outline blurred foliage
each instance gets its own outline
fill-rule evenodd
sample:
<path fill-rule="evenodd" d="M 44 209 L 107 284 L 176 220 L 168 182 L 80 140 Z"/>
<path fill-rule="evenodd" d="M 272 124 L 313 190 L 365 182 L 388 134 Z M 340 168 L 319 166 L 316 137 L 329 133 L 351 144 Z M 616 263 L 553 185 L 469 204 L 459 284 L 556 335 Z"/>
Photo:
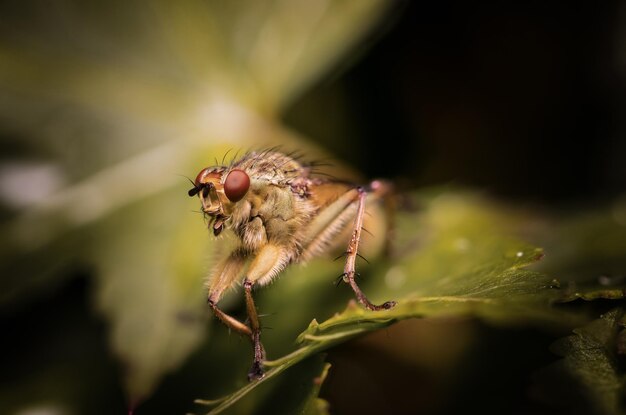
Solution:
<path fill-rule="evenodd" d="M 538 375 L 538 383 L 542 384 L 542 398 L 573 413 L 618 414 L 623 413 L 623 396 L 625 375 L 623 370 L 624 340 L 624 310 L 620 308 L 611 310 L 583 327 L 574 330 L 573 334 L 554 343 L 553 351 L 564 358 L 541 370 Z M 568 379 L 562 384 L 555 384 L 554 379 Z"/>
<path fill-rule="evenodd" d="M 184 193 L 186 179 L 230 149 L 278 144 L 303 148 L 311 147 L 278 124 L 273 116 L 332 65 L 380 19 L 384 2 L 308 1 L 249 2 L 195 1 L 176 3 L 162 1 L 128 5 L 123 2 L 2 4 L 0 32 L 0 114 L 4 148 L 11 150 L 3 180 L 17 184 L 2 195 L 9 211 L 4 222 L 0 242 L 2 264 L 1 299 L 3 305 L 19 303 L 67 274 L 66 270 L 79 262 L 95 267 L 96 283 L 95 304 L 109 321 L 111 346 L 124 364 L 125 384 L 131 403 L 147 398 L 162 375 L 176 367 L 196 347 L 204 334 L 202 279 L 211 242 Z M 47 166 L 55 181 L 28 180 L 28 172 Z M 26 206 L 18 205 L 22 192 L 36 196 Z"/>
<path fill-rule="evenodd" d="M 299 149 L 312 159 L 326 157 L 323 151 L 281 124 L 279 117 L 299 95 L 334 68 L 352 60 L 369 35 L 388 14 L 390 2 L 337 0 L 217 1 L 159 2 L 129 4 L 122 2 L 3 3 L 0 7 L 0 228 L 0 309 L 14 330 L 21 333 L 41 324 L 38 339 L 10 350 L 47 350 L 47 357 L 8 373 L 0 393 L 1 412 L 42 408 L 60 413 L 97 413 L 97 400 L 109 403 L 123 394 L 136 413 L 163 413 L 163 402 L 176 402 L 176 409 L 192 406 L 190 396 L 220 397 L 211 412 L 332 414 L 332 405 L 317 397 L 330 370 L 320 352 L 410 318 L 477 318 L 500 327 L 537 327 L 562 336 L 580 325 L 561 351 L 570 376 L 578 381 L 601 413 L 619 413 L 622 390 L 621 353 L 612 354 L 613 347 L 620 344 L 621 310 L 585 327 L 603 305 L 587 307 L 583 300 L 620 300 L 624 295 L 626 259 L 625 205 L 622 200 L 604 210 L 560 216 L 504 206 L 471 192 L 447 189 L 414 191 L 401 200 L 395 229 L 392 256 L 359 264 L 365 290 L 374 301 L 393 299 L 400 303 L 394 310 L 372 314 L 345 302 L 352 296 L 348 289 L 331 289 L 342 265 L 325 259 L 288 270 L 272 288 L 259 292 L 258 305 L 262 316 L 269 371 L 263 381 L 246 383 L 249 345 L 209 319 L 201 283 L 214 258 L 224 253 L 225 246 L 212 241 L 197 211 L 197 201 L 186 198 L 187 176 L 239 149 L 276 145 Z M 87 288 L 61 297 L 59 311 L 30 307 L 53 296 L 77 273 L 86 274 Z M 223 302 L 226 311 L 243 314 L 239 293 L 231 293 Z M 470 336 L 449 351 L 449 360 L 458 361 Z M 356 177 L 347 167 L 336 166 L 333 172 L 344 177 Z M 438 343 L 424 335 L 423 343 L 444 344 L 454 337 L 449 333 Z M 414 350 L 403 350 L 405 360 L 415 359 Z M 590 341 L 594 353 L 580 353 Z M 200 404 L 194 412 L 210 410 Z"/>

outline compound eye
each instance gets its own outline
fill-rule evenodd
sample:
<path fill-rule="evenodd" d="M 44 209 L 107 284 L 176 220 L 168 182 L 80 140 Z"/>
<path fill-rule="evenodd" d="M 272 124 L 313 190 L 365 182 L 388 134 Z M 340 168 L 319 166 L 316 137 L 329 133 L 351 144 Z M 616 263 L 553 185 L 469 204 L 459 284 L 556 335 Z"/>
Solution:
<path fill-rule="evenodd" d="M 228 175 L 225 180 L 224 185 L 224 192 L 229 200 L 232 202 L 236 202 L 240 200 L 244 197 L 248 190 L 250 186 L 250 179 L 248 175 L 242 170 L 238 169 L 233 169 Z"/>

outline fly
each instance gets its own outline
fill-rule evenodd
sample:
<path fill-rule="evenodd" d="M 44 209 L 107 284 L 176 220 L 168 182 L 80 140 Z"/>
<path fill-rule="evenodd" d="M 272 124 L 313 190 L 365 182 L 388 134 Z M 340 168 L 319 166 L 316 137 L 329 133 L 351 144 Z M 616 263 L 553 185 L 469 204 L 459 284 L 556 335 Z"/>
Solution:
<path fill-rule="evenodd" d="M 249 381 L 264 377 L 262 364 L 265 358 L 265 351 L 260 339 L 261 331 L 257 311 L 252 294 L 253 288 L 267 285 L 291 263 L 303 263 L 327 251 L 333 246 L 338 235 L 351 227 L 351 235 L 346 251 L 346 261 L 341 277 L 353 290 L 359 303 L 369 310 L 386 310 L 396 306 L 395 300 L 378 305 L 371 303 L 357 285 L 355 265 L 362 231 L 366 201 L 376 201 L 390 196 L 390 184 L 379 180 L 373 181 L 367 186 L 357 186 L 338 180 L 315 176 L 310 165 L 304 164 L 289 155 L 273 150 L 251 152 L 228 165 L 208 167 L 199 172 L 188 195 L 200 197 L 202 211 L 209 220 L 209 227 L 216 236 L 224 230 L 232 230 L 238 241 L 237 247 L 212 270 L 208 284 L 208 303 L 216 317 L 231 329 L 250 338 L 254 353 L 252 366 L 248 374 Z M 217 306 L 225 291 L 242 279 L 248 318 L 245 324 L 224 312 Z"/>

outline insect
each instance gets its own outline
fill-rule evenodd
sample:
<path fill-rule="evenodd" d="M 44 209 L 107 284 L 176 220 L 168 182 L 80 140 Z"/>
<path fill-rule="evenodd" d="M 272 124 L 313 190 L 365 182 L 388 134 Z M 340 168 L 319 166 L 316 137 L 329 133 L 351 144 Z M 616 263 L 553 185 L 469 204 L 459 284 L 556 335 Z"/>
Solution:
<path fill-rule="evenodd" d="M 259 319 L 253 297 L 253 288 L 268 285 L 288 264 L 304 262 L 327 251 L 334 243 L 340 233 L 351 230 L 342 278 L 353 290 L 359 303 L 369 310 L 388 310 L 397 304 L 391 300 L 377 306 L 370 302 L 355 281 L 355 266 L 362 231 L 366 201 L 386 198 L 390 192 L 390 184 L 379 180 L 371 182 L 368 186 L 358 186 L 345 182 L 315 175 L 313 166 L 302 163 L 292 156 L 272 149 L 249 153 L 227 165 L 219 165 L 202 169 L 196 177 L 193 188 L 188 192 L 189 196 L 199 196 L 203 214 L 209 219 L 208 225 L 216 236 L 226 230 L 234 232 L 238 246 L 212 270 L 208 284 L 208 303 L 216 317 L 231 329 L 250 338 L 253 346 L 253 363 L 248 375 L 249 380 L 261 379 L 264 375 L 262 364 L 265 357 L 265 351 L 260 339 L 261 331 Z M 222 311 L 218 305 L 225 291 L 241 281 L 243 285 L 248 317 L 246 324 Z"/>

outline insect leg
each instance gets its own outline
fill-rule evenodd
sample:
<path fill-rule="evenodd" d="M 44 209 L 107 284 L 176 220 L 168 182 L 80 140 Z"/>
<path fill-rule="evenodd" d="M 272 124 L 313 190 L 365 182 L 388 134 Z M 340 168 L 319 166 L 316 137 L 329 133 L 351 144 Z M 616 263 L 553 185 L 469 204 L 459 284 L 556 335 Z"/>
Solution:
<path fill-rule="evenodd" d="M 262 362 L 265 358 L 265 352 L 260 339 L 260 326 L 255 304 L 252 295 L 252 289 L 255 283 L 247 279 L 244 282 L 244 286 L 247 310 L 251 328 L 251 338 L 253 345 L 253 363 L 248 375 L 248 380 L 250 381 L 263 378 L 264 374 L 262 367 Z"/>
<path fill-rule="evenodd" d="M 225 260 L 217 266 L 209 283 L 208 303 L 216 317 L 228 327 L 233 330 L 247 336 L 252 337 L 252 331 L 248 326 L 222 311 L 217 305 L 225 290 L 231 287 L 241 273 L 246 260 L 245 256 L 242 251 L 236 250 Z"/>
<path fill-rule="evenodd" d="M 355 280 L 355 264 L 358 253 L 358 248 L 361 236 L 365 206 L 365 200 L 367 196 L 367 192 L 362 188 L 358 188 L 357 209 L 354 224 L 354 228 L 346 253 L 346 262 L 342 276 L 345 282 L 349 284 L 355 293 L 358 301 L 366 308 L 374 311 L 390 309 L 396 305 L 396 301 L 388 301 L 380 305 L 376 305 L 370 302 L 358 286 Z"/>
<path fill-rule="evenodd" d="M 265 285 L 285 267 L 289 261 L 289 257 L 286 249 L 280 247 L 272 244 L 266 244 L 259 252 L 250 266 L 247 276 L 244 281 L 244 287 L 248 317 L 250 322 L 251 335 L 254 351 L 254 357 L 252 366 L 248 374 L 248 379 L 253 380 L 262 378 L 264 374 L 262 367 L 262 362 L 265 358 L 265 352 L 260 339 L 260 332 L 261 332 L 258 315 L 252 294 L 252 290 L 255 285 Z"/>

